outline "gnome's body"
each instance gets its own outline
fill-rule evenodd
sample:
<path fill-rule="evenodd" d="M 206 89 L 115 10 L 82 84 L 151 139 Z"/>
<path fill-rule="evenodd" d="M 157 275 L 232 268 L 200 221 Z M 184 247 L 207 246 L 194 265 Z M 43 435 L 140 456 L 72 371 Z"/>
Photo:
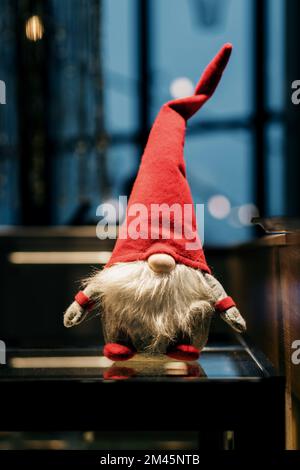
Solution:
<path fill-rule="evenodd" d="M 128 360 L 138 351 L 166 354 L 179 360 L 195 360 L 206 343 L 212 316 L 218 314 L 238 332 L 245 331 L 245 323 L 232 298 L 228 296 L 219 282 L 213 277 L 207 264 L 197 232 L 196 218 L 190 189 L 187 181 L 183 154 L 184 138 L 187 120 L 201 108 L 214 92 L 231 53 L 231 45 L 226 43 L 204 72 L 192 96 L 171 101 L 162 107 L 151 130 L 138 173 L 128 204 L 127 214 L 111 257 L 104 269 L 95 274 L 84 283 L 84 289 L 76 295 L 75 300 L 65 312 L 64 323 L 68 327 L 78 324 L 95 308 L 100 310 L 105 341 L 104 354 L 112 360 Z"/>

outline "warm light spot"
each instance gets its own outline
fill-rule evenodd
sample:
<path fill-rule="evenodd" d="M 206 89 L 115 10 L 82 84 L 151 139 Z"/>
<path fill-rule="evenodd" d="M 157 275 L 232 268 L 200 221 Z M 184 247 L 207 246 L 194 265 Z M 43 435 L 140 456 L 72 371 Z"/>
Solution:
<path fill-rule="evenodd" d="M 83 438 L 85 442 L 90 443 L 94 442 L 95 440 L 95 435 L 93 431 L 87 431 L 83 433 Z"/>
<path fill-rule="evenodd" d="M 215 218 L 219 219 L 223 219 L 227 217 L 229 215 L 231 207 L 230 200 L 229 202 L 228 198 L 222 195 L 216 195 L 212 197 L 211 197 L 208 202 L 208 209 L 211 215 Z"/>
<path fill-rule="evenodd" d="M 25 449 L 36 450 L 66 450 L 68 447 L 68 442 L 65 441 L 67 440 L 59 439 L 25 439 L 22 443 Z"/>
<path fill-rule="evenodd" d="M 8 259 L 10 263 L 15 264 L 106 264 L 111 256 L 111 251 L 87 252 L 44 252 L 19 252 L 12 252 L 8 255 Z"/>
<path fill-rule="evenodd" d="M 53 357 L 47 356 L 49 357 L 14 357 L 10 359 L 10 366 L 17 369 L 38 368 L 44 368 L 48 369 L 55 368 L 107 368 L 111 366 L 114 362 L 103 356 L 57 356 Z"/>
<path fill-rule="evenodd" d="M 259 214 L 257 207 L 253 204 L 249 203 L 251 204 L 246 204 L 239 207 L 238 212 L 238 217 L 241 224 L 247 226 L 251 225 L 251 220 L 253 217 L 257 217 Z"/>
<path fill-rule="evenodd" d="M 186 77 L 179 77 L 172 81 L 170 85 L 170 94 L 171 94 L 173 98 L 180 98 L 193 95 L 194 93 L 194 86 L 191 80 Z"/>
<path fill-rule="evenodd" d="M 27 38 L 32 41 L 37 41 L 41 39 L 42 39 L 44 32 L 44 27 L 42 21 L 40 17 L 36 15 L 35 15 L 33 16 L 32 16 L 27 20 L 25 29 L 26 35 Z"/>
<path fill-rule="evenodd" d="M 186 375 L 188 370 L 187 364 L 183 362 L 177 361 L 179 362 L 167 362 L 164 367 L 166 375 L 177 376 L 179 376 Z"/>

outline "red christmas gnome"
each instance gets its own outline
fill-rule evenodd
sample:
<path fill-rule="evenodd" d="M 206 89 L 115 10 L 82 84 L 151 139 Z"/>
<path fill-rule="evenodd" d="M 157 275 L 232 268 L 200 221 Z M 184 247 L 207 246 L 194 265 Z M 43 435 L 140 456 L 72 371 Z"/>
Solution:
<path fill-rule="evenodd" d="M 126 218 L 119 232 L 119 236 L 111 257 L 104 269 L 95 274 L 84 283 L 84 289 L 75 296 L 75 300 L 65 312 L 64 323 L 67 328 L 80 323 L 94 307 L 100 310 L 105 340 L 104 355 L 114 361 L 130 359 L 137 351 L 164 353 L 173 358 L 184 360 L 195 360 L 206 343 L 212 316 L 216 312 L 238 332 L 243 332 L 247 327 L 232 298 L 228 296 L 219 282 L 213 277 L 207 264 L 197 232 L 196 217 L 192 198 L 186 175 L 183 151 L 187 120 L 193 116 L 211 96 L 218 84 L 231 54 L 232 46 L 226 43 L 205 70 L 192 96 L 170 101 L 161 108 L 150 134 L 128 204 Z"/>

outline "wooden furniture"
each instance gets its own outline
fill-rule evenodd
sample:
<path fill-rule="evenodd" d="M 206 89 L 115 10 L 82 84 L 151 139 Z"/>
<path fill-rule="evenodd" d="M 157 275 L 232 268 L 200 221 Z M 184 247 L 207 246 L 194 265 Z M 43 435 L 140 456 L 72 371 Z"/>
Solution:
<path fill-rule="evenodd" d="M 224 254 L 224 264 L 227 270 L 226 283 L 231 294 L 237 302 L 243 314 L 247 318 L 248 333 L 255 343 L 267 356 L 272 362 L 278 372 L 286 377 L 286 449 L 300 449 L 300 365 L 292 364 L 292 345 L 295 340 L 300 340 L 300 232 L 279 235 L 268 235 L 257 241 L 237 248 Z"/>

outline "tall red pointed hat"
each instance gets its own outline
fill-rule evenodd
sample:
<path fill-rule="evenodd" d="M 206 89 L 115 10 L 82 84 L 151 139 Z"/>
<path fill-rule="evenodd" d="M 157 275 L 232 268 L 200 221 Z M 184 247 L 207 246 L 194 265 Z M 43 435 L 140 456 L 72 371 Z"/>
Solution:
<path fill-rule="evenodd" d="M 147 260 L 149 256 L 155 253 L 165 253 L 170 255 L 178 262 L 210 273 L 197 232 L 196 216 L 190 189 L 187 179 L 183 152 L 187 120 L 193 116 L 212 95 L 218 84 L 229 59 L 232 48 L 231 44 L 225 44 L 204 71 L 197 85 L 193 96 L 183 98 L 170 101 L 163 105 L 152 127 L 139 169 L 128 203 L 126 218 L 119 232 L 119 236 L 110 259 L 106 266 L 107 267 L 119 262 L 131 262 L 141 260 Z M 181 217 L 181 229 L 178 224 L 178 217 Z"/>

